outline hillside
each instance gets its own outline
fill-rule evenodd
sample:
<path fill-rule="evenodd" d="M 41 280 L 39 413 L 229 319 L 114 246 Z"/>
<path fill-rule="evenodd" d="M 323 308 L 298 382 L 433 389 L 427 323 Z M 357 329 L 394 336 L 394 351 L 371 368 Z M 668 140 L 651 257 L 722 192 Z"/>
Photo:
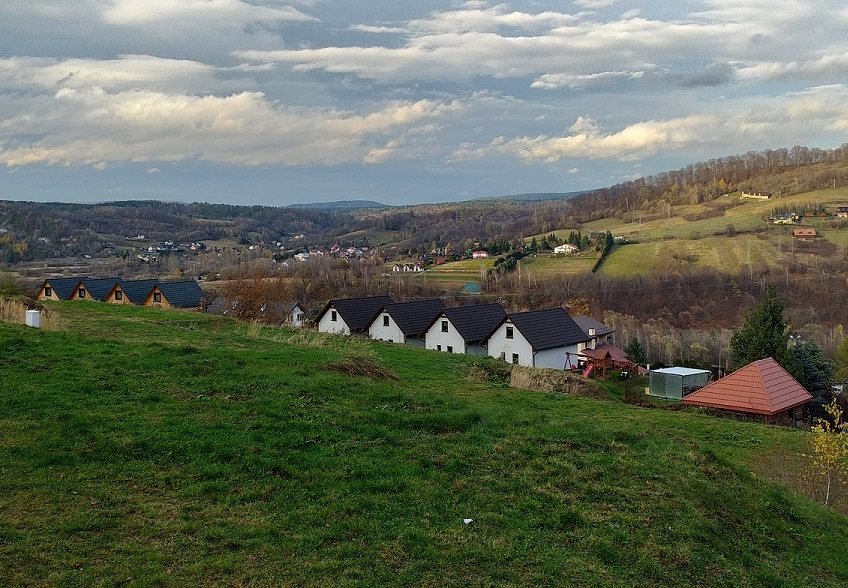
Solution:
<path fill-rule="evenodd" d="M 478 360 L 379 343 L 258 327 L 207 315 L 82 303 L 50 306 L 58 330 L 42 332 L 0 322 L 0 573 L 0 585 L 327 585 L 811 586 L 844 586 L 848 581 L 848 521 L 765 479 L 793 463 L 808 437 L 801 431 L 731 421 L 695 413 L 638 408 L 620 403 L 508 389 Z M 788 459 L 771 473 L 763 465 Z"/>

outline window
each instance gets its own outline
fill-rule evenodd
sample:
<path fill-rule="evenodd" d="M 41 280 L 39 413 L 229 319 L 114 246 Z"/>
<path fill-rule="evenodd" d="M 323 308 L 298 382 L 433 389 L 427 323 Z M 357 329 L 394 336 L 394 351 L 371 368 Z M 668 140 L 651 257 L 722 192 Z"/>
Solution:
<path fill-rule="evenodd" d="M 441 345 L 437 345 L 437 351 L 441 351 L 442 350 L 442 346 Z"/>
<path fill-rule="evenodd" d="M 161 303 L 162 296 L 160 292 L 155 292 L 153 295 L 153 299 L 155 303 Z"/>
<path fill-rule="evenodd" d="M 388 327 L 389 325 L 389 317 L 388 315 L 384 315 L 383 318 L 383 326 Z"/>
<path fill-rule="evenodd" d="M 115 300 L 121 301 L 122 299 L 123 301 L 123 292 L 120 290 L 116 290 L 115 295 Z"/>
<path fill-rule="evenodd" d="M 50 287 L 45 287 L 44 293 L 45 297 L 52 297 L 52 288 Z"/>
<path fill-rule="evenodd" d="M 509 339 L 513 339 L 514 332 L 514 328 L 510 326 L 506 326 L 506 338 Z"/>
<path fill-rule="evenodd" d="M 515 353 L 513 353 L 512 356 L 512 363 L 514 364 L 518 364 L 519 362 L 519 355 Z"/>
<path fill-rule="evenodd" d="M 333 310 L 332 312 L 331 310 L 331 320 L 332 322 L 336 322 L 337 320 L 337 311 Z"/>
<path fill-rule="evenodd" d="M 78 293 L 78 297 L 81 298 L 81 299 L 86 297 L 86 290 L 83 288 L 79 288 Z"/>
<path fill-rule="evenodd" d="M 448 332 L 448 321 L 446 320 L 442 320 L 441 323 L 441 332 L 446 333 Z"/>
<path fill-rule="evenodd" d="M 447 352 L 449 353 L 453 353 L 453 347 L 451 346 L 447 346 Z"/>

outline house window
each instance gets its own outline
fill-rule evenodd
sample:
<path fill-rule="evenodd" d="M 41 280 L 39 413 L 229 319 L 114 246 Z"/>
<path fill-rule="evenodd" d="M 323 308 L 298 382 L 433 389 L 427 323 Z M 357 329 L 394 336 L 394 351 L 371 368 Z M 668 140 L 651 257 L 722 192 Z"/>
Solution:
<path fill-rule="evenodd" d="M 513 339 L 514 332 L 514 328 L 510 326 L 506 326 L 506 338 L 509 339 Z"/>
<path fill-rule="evenodd" d="M 389 317 L 388 315 L 384 315 L 383 318 L 383 326 L 388 327 L 389 325 Z"/>
<path fill-rule="evenodd" d="M 442 350 L 442 346 L 441 345 L 437 345 L 437 351 L 441 351 Z"/>
<path fill-rule="evenodd" d="M 78 293 L 78 297 L 81 298 L 81 299 L 86 297 L 86 292 L 84 288 L 79 288 Z"/>
<path fill-rule="evenodd" d="M 449 353 L 453 353 L 453 347 L 451 346 L 447 346 L 447 352 Z"/>
<path fill-rule="evenodd" d="M 52 288 L 50 287 L 45 287 L 44 293 L 45 297 L 52 297 Z"/>
<path fill-rule="evenodd" d="M 441 323 L 441 332 L 446 333 L 448 332 L 448 321 L 446 320 L 442 320 Z"/>
<path fill-rule="evenodd" d="M 159 292 L 155 292 L 153 295 L 153 299 L 155 303 L 161 303 L 161 293 Z"/>
<path fill-rule="evenodd" d="M 513 353 L 512 356 L 512 363 L 514 364 L 518 364 L 519 362 L 519 356 L 517 353 Z"/>
<path fill-rule="evenodd" d="M 337 320 L 337 311 L 333 310 L 332 312 L 331 310 L 331 320 L 332 322 L 336 322 Z"/>
<path fill-rule="evenodd" d="M 118 289 L 115 293 L 115 300 L 121 301 L 123 298 L 123 292 L 119 290 Z"/>

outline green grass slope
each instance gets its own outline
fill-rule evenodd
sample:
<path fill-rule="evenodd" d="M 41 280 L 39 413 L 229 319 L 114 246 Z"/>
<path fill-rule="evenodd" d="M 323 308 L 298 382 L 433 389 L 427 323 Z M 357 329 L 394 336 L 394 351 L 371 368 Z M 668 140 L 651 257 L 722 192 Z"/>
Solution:
<path fill-rule="evenodd" d="M 848 524 L 845 519 L 751 473 L 751 464 L 778 450 L 798 451 L 806 433 L 679 412 L 640 409 L 613 402 L 513 390 L 475 376 L 474 359 L 384 344 L 247 326 L 205 315 L 84 303 L 55 305 L 66 330 L 44 331 L 0 323 L 0 585 L 136 586 L 239 585 L 356 586 L 390 585 L 749 586 L 843 586 L 848 584 Z M 351 375 L 327 368 L 347 360 L 355 367 L 380 366 L 398 379 Z"/>

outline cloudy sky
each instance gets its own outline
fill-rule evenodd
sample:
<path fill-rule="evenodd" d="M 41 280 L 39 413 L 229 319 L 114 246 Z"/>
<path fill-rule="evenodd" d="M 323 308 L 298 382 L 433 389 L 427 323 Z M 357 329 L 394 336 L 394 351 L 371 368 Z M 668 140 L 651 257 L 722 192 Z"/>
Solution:
<path fill-rule="evenodd" d="M 715 157 L 796 144 L 830 148 L 848 141 L 848 7 L 843 0 L 716 0 L 661 2 L 618 0 L 528 1 L 524 2 L 371 0 L 2 0 L 0 7 L 0 199 L 72 201 L 151 199 L 279 205 L 345 199 L 372 199 L 391 204 L 432 202 L 529 192 L 563 192 L 604 186 Z"/>

